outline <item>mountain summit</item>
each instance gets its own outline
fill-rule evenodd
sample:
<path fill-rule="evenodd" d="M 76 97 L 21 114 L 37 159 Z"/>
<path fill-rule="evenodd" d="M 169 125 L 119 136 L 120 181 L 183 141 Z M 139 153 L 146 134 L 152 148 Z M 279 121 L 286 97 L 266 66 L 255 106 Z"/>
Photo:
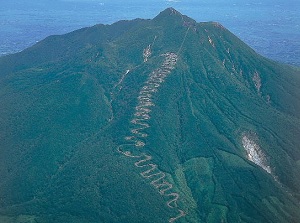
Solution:
<path fill-rule="evenodd" d="M 259 55 L 220 24 L 212 22 L 197 22 L 170 7 L 151 20 L 136 19 L 131 21 L 120 21 L 110 25 L 96 25 L 59 36 L 51 36 L 22 52 L 0 58 L 0 222 L 64 222 L 69 223 L 124 222 L 279 222 L 299 222 L 300 182 L 300 69 L 277 63 Z"/>
<path fill-rule="evenodd" d="M 165 11 L 160 12 L 158 16 L 154 18 L 166 17 L 173 16 L 177 16 L 182 17 L 183 15 L 175 9 L 171 7 L 164 10 Z"/>
<path fill-rule="evenodd" d="M 178 25 L 184 21 L 185 23 L 183 24 L 188 25 L 186 24 L 195 25 L 196 23 L 196 21 L 182 14 L 176 10 L 174 8 L 170 7 L 159 13 L 153 20 L 155 23 L 164 22 L 169 23 L 169 25 L 174 24 L 174 23 Z"/>

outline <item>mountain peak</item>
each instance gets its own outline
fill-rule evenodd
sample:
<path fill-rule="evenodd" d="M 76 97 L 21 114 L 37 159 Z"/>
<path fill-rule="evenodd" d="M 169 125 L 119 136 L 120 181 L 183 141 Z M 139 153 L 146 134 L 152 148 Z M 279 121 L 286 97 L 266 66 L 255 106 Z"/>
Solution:
<path fill-rule="evenodd" d="M 158 14 L 154 19 L 156 21 L 175 21 L 182 21 L 192 23 L 196 23 L 196 21 L 182 14 L 178 11 L 175 9 L 171 7 L 167 8 Z"/>
<path fill-rule="evenodd" d="M 155 18 L 155 19 L 159 19 L 158 20 L 167 18 L 174 17 L 182 18 L 182 14 L 173 8 L 172 7 L 168 7 L 170 8 L 167 8 L 158 14 Z"/>
<path fill-rule="evenodd" d="M 172 14 L 179 15 L 183 15 L 181 13 L 172 7 L 168 7 L 170 8 L 166 8 L 163 12 L 162 10 L 162 13 L 169 13 L 171 16 Z"/>

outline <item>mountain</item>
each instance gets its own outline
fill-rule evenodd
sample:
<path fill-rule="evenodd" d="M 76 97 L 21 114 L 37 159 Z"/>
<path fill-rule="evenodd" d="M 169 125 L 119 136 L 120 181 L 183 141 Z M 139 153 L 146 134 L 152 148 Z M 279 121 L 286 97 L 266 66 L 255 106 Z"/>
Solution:
<path fill-rule="evenodd" d="M 170 7 L 151 20 L 136 19 L 131 21 L 120 21 L 111 25 L 96 25 L 59 36 L 51 36 L 22 52 L 0 58 L 0 222 L 31 222 L 126 223 L 143 222 L 300 222 L 300 69 L 272 61 L 259 55 L 220 24 L 213 22 L 197 22 Z"/>

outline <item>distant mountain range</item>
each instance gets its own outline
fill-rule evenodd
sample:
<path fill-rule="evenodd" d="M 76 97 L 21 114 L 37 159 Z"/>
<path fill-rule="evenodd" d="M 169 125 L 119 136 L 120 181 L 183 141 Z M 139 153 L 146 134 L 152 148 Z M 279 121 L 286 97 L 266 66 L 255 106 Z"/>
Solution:
<path fill-rule="evenodd" d="M 199 23 L 172 8 L 168 8 L 151 20 L 136 19 L 129 21 L 120 21 L 111 25 L 96 25 L 59 36 L 51 36 L 22 52 L 0 58 L 0 222 L 46 222 L 110 223 L 209 222 L 300 222 L 300 69 L 277 63 L 259 55 L 220 24 L 212 22 Z"/>

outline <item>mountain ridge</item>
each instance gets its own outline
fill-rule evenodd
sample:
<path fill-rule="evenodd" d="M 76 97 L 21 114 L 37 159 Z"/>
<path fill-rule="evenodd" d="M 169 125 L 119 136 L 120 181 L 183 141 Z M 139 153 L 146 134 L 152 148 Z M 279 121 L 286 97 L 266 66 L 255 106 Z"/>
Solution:
<path fill-rule="evenodd" d="M 299 70 L 273 62 L 259 55 L 221 25 L 213 22 L 198 23 L 172 8 L 168 8 L 151 20 L 120 21 L 111 25 L 99 25 L 75 31 L 66 35 L 49 37 L 23 52 L 0 58 L 0 97 L 3 104 L 0 109 L 0 153 L 0 175 L 3 180 L 0 184 L 0 220 L 10 222 L 148 222 L 293 222 L 299 221 L 299 185 L 300 135 Z"/>

